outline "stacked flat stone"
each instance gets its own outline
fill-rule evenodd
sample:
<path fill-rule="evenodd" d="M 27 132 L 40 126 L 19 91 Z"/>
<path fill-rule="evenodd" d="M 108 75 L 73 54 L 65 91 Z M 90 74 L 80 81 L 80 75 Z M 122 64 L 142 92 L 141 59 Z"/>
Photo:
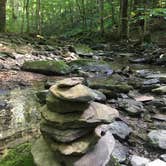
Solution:
<path fill-rule="evenodd" d="M 106 99 L 104 95 L 98 91 L 93 90 L 89 88 L 82 84 L 83 80 L 82 78 L 68 78 L 58 82 L 54 85 L 50 87 L 48 95 L 46 101 L 46 105 L 42 108 L 41 112 L 42 116 L 42 120 L 40 128 L 42 135 L 42 137 L 36 142 L 32 148 L 32 153 L 35 162 L 37 166 L 59 166 L 64 165 L 68 166 L 72 165 L 79 166 L 97 166 L 97 161 L 98 165 L 105 164 L 105 165 L 109 162 L 110 154 L 114 144 L 114 140 L 111 133 L 108 131 L 104 131 L 100 125 L 103 124 L 111 123 L 119 114 L 117 110 L 106 105 L 96 102 L 97 101 L 105 100 Z"/>

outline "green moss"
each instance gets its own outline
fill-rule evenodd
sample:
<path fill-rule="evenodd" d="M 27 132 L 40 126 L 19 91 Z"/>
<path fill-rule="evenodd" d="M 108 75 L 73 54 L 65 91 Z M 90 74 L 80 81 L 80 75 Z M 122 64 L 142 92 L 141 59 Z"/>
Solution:
<path fill-rule="evenodd" d="M 42 61 L 28 61 L 23 64 L 22 69 L 28 71 L 36 72 L 44 74 L 50 74 L 48 75 L 55 74 L 60 74 L 58 75 L 68 74 L 70 71 L 70 67 L 63 61 L 52 61 L 48 60 L 44 61 L 44 60 Z"/>
<path fill-rule="evenodd" d="M 97 79 L 88 80 L 88 85 L 90 88 L 99 89 L 103 89 L 112 90 L 113 92 L 120 93 L 128 93 L 132 88 L 133 90 L 133 87 L 124 82 L 121 82 L 117 80 L 112 79 L 112 78 L 105 79 L 101 79 L 95 78 Z"/>
<path fill-rule="evenodd" d="M 16 147 L 10 150 L 9 151 L 6 156 L 3 157 L 0 161 L 0 166 L 35 166 L 33 162 L 33 159 L 31 153 L 31 144 L 29 143 L 25 143 L 27 144 L 23 144 Z"/>
<path fill-rule="evenodd" d="M 83 53 L 86 54 L 94 52 L 93 51 L 88 45 L 82 44 L 79 44 L 75 45 L 75 48 L 78 53 Z"/>

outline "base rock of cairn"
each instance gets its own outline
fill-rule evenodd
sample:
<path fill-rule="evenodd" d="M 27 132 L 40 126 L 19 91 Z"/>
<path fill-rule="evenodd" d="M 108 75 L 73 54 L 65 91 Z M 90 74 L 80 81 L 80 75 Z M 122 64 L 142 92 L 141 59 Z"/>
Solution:
<path fill-rule="evenodd" d="M 105 100 L 106 98 L 101 92 L 93 90 L 83 85 L 83 78 L 68 78 L 58 82 L 49 89 L 49 93 L 46 100 L 46 105 L 42 108 L 41 112 L 42 118 L 40 128 L 42 135 L 34 144 L 31 151 L 34 159 L 35 164 L 38 166 L 104 166 L 108 165 L 111 160 L 111 155 L 115 145 L 115 141 L 110 131 L 104 129 L 102 124 L 110 124 L 113 120 L 119 116 L 119 114 L 117 110 L 99 102 Z"/>

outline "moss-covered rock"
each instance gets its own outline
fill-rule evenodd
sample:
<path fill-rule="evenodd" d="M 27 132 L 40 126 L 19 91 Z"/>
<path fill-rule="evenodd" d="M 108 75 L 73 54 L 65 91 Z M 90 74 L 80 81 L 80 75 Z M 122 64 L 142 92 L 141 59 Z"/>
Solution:
<path fill-rule="evenodd" d="M 49 75 L 64 75 L 70 73 L 70 67 L 63 61 L 53 61 L 45 60 L 47 61 L 42 60 L 44 61 L 27 61 L 23 64 L 22 69 L 26 71 L 36 72 L 39 73 Z"/>
<path fill-rule="evenodd" d="M 0 166 L 35 166 L 33 162 L 33 158 L 31 154 L 31 145 L 30 143 L 27 143 L 20 145 L 8 151 L 8 152 L 0 161 Z"/>
<path fill-rule="evenodd" d="M 94 79 L 89 79 L 87 82 L 89 87 L 92 88 L 97 89 L 110 90 L 110 93 L 128 93 L 131 89 L 132 91 L 133 87 L 129 85 L 125 82 L 121 82 L 117 80 L 115 80 L 112 78 L 100 79 L 102 78 L 94 78 L 96 79 L 92 78 Z"/>

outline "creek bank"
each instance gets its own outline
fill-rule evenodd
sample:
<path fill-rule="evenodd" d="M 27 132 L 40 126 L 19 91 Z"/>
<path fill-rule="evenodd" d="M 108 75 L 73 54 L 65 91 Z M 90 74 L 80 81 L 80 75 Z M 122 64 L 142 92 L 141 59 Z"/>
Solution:
<path fill-rule="evenodd" d="M 91 57 L 85 56 L 81 56 L 87 59 L 80 59 L 78 55 L 69 51 L 68 46 L 61 49 L 57 48 L 53 52 L 53 48 L 49 48 L 45 46 L 40 46 L 39 50 L 33 50 L 32 55 L 24 55 L 24 48 L 20 53 L 14 54 L 15 58 L 8 55 L 0 59 L 2 60 L 1 69 L 1 83 L 3 88 L 0 92 L 3 95 L 7 93 L 14 87 L 20 87 L 24 89 L 32 85 L 37 80 L 41 80 L 42 83 L 47 81 L 47 88 L 57 82 L 54 80 L 60 80 L 64 77 L 48 77 L 43 75 L 19 71 L 24 61 L 16 65 L 19 58 L 24 57 L 26 61 L 45 60 L 57 61 L 62 60 L 67 64 L 71 64 L 73 71 L 67 76 L 81 76 L 85 78 L 84 83 L 91 88 L 93 88 L 102 92 L 108 97 L 106 101 L 100 93 L 98 100 L 101 102 L 119 110 L 120 116 L 111 126 L 109 129 L 113 134 L 116 139 L 116 146 L 114 158 L 116 158 L 119 163 L 127 165 L 130 163 L 130 159 L 132 155 L 138 155 L 149 159 L 152 161 L 159 158 L 164 161 L 164 159 L 160 157 L 165 154 L 164 150 L 160 150 L 160 148 L 152 145 L 147 134 L 154 130 L 165 130 L 165 115 L 166 105 L 165 94 L 152 93 L 153 89 L 159 88 L 165 86 L 165 70 L 159 67 L 136 64 L 129 64 L 127 59 L 134 57 L 140 53 L 140 49 L 134 48 L 130 50 L 127 48 L 120 49 L 118 44 L 115 46 L 113 51 L 98 51 L 98 53 L 91 54 Z M 52 100 L 52 97 L 45 99 L 48 93 L 48 89 L 43 91 L 44 97 L 40 95 L 41 103 L 44 104 L 50 104 L 49 109 L 53 107 L 52 103 L 59 103 L 59 100 Z M 2 113 L 6 112 L 4 118 L 10 118 L 10 109 L 6 103 L 1 103 L 1 108 L 5 109 Z M 80 130 L 76 130 L 77 132 L 73 134 L 70 129 L 67 134 L 69 134 L 71 140 L 77 136 L 87 134 Z M 107 55 L 110 59 L 109 64 L 103 61 Z M 64 108 L 60 111 L 64 112 L 66 109 L 65 104 L 68 105 L 68 101 L 64 101 Z M 50 126 L 50 132 L 54 131 L 56 135 L 58 130 L 53 130 Z M 121 126 L 120 130 L 117 126 L 116 123 Z M 43 127 L 43 132 L 48 128 Z M 86 109 L 86 105 L 84 108 L 80 105 L 82 109 Z M 9 63 L 5 62 L 12 62 L 13 66 Z M 77 62 L 81 62 L 79 67 Z M 11 73 L 10 68 L 14 68 Z M 9 88 L 5 84 L 6 80 Z M 68 107 L 73 112 L 72 107 Z M 66 125 L 65 127 L 71 126 L 73 125 Z M 121 53 L 117 53 L 119 49 Z M 73 108 L 80 106 L 76 105 Z M 22 51 L 22 55 L 17 55 L 21 53 Z M 6 46 L 5 42 L 3 46 Z M 64 138 L 63 141 L 67 141 Z M 116 55 L 118 55 L 116 60 Z M 118 140 L 121 145 L 119 145 Z"/>

